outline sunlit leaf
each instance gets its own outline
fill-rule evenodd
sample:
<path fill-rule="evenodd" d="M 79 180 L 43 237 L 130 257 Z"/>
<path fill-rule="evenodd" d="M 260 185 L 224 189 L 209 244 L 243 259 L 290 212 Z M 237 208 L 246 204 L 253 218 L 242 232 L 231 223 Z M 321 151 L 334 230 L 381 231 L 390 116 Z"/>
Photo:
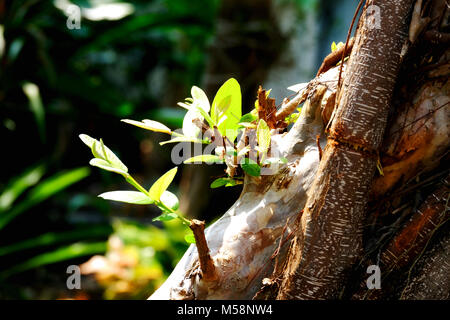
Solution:
<path fill-rule="evenodd" d="M 198 107 L 205 111 L 205 112 L 209 112 L 210 110 L 210 104 L 206 94 L 205 93 L 202 89 L 194 85 L 191 89 L 191 94 L 193 98 L 192 105 L 193 108 Z"/>
<path fill-rule="evenodd" d="M 218 128 L 220 133 L 227 136 L 229 140 L 233 142 L 236 139 L 238 131 L 238 124 L 242 116 L 242 101 L 240 85 L 233 77 L 224 83 L 219 89 L 213 101 L 211 112 L 211 117 L 214 122 L 218 124 Z"/>
<path fill-rule="evenodd" d="M 100 197 L 106 200 L 110 200 L 128 203 L 135 204 L 152 204 L 154 201 L 148 197 L 148 196 L 141 192 L 135 191 L 111 191 L 113 192 L 108 192 L 100 194 L 99 197 Z"/>
<path fill-rule="evenodd" d="M 331 52 L 333 52 L 337 50 L 337 44 L 333 41 L 331 45 Z"/>
<path fill-rule="evenodd" d="M 210 187 L 212 188 L 216 188 L 224 186 L 227 187 L 234 186 L 242 183 L 240 182 L 242 181 L 237 181 L 233 179 L 229 178 L 218 178 L 211 183 Z"/>
<path fill-rule="evenodd" d="M 126 175 L 127 172 L 116 168 L 111 166 L 111 164 L 103 159 L 94 158 L 90 160 L 89 164 L 93 166 L 101 168 L 101 169 L 117 173 L 122 175 Z"/>
<path fill-rule="evenodd" d="M 270 129 L 267 124 L 263 119 L 260 119 L 257 129 L 257 138 L 258 144 L 260 151 L 262 154 L 262 159 L 264 159 L 269 149 L 271 141 Z"/>
<path fill-rule="evenodd" d="M 160 199 L 161 202 L 166 206 L 171 209 L 175 211 L 178 210 L 179 206 L 179 200 L 177 196 L 171 192 L 169 191 L 164 191 L 161 196 Z"/>
<path fill-rule="evenodd" d="M 223 161 L 224 160 L 220 157 L 216 155 L 199 155 L 190 158 L 184 161 L 185 164 L 192 163 L 203 163 L 201 162 L 208 163 L 222 163 Z"/>
<path fill-rule="evenodd" d="M 185 240 L 187 243 L 194 244 L 196 243 L 195 238 L 193 234 L 194 233 L 190 233 L 186 235 L 185 236 Z"/>
<path fill-rule="evenodd" d="M 244 156 L 244 155 L 250 151 L 250 146 L 246 146 L 238 152 L 237 156 L 240 157 Z"/>
<path fill-rule="evenodd" d="M 128 172 L 128 169 L 121 161 L 108 147 L 103 144 L 103 141 L 99 141 L 88 136 L 89 135 L 81 134 L 79 136 L 82 141 L 89 147 L 90 147 L 93 154 L 97 159 L 92 159 L 90 163 L 91 165 L 99 167 L 106 170 L 116 172 L 122 174 Z M 92 161 L 94 160 L 103 160 L 101 161 Z"/>
<path fill-rule="evenodd" d="M 168 187 L 173 180 L 177 172 L 177 167 L 175 167 L 167 172 L 156 181 L 152 186 L 149 191 L 150 197 L 155 201 L 159 201 L 163 192 L 167 190 Z"/>
<path fill-rule="evenodd" d="M 201 143 L 205 144 L 209 143 L 209 141 L 183 136 L 179 137 L 176 137 L 166 141 L 160 142 L 160 145 L 164 145 L 170 143 L 189 142 L 197 143 Z"/>
<path fill-rule="evenodd" d="M 141 128 L 152 131 L 156 132 L 160 132 L 164 133 L 171 134 L 171 129 L 159 122 L 152 120 L 145 119 L 141 122 L 133 120 L 126 119 L 122 119 L 121 121 Z"/>

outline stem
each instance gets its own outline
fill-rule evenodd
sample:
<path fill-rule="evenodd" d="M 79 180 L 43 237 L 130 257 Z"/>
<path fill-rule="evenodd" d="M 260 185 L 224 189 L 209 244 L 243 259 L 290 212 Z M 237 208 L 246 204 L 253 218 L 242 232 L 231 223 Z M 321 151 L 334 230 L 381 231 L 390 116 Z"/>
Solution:
<path fill-rule="evenodd" d="M 191 220 L 191 221 L 189 226 L 193 232 L 196 242 L 196 244 L 199 256 L 200 267 L 202 271 L 203 276 L 203 280 L 208 281 L 213 281 L 217 279 L 217 273 L 212 258 L 211 258 L 204 232 L 205 226 L 204 221 L 200 221 L 195 219 Z"/>
<path fill-rule="evenodd" d="M 185 218 L 174 210 L 168 207 L 163 203 L 158 200 L 154 202 L 157 206 L 161 207 L 166 211 L 172 213 L 176 213 L 178 218 L 186 225 L 190 225 L 191 221 L 190 220 Z M 126 181 L 132 185 L 138 190 L 143 193 L 151 199 L 149 192 L 138 183 L 131 175 L 127 174 L 125 177 Z"/>
<path fill-rule="evenodd" d="M 200 221 L 195 219 L 191 220 L 187 219 L 178 213 L 174 210 L 168 207 L 163 203 L 159 200 L 154 202 L 158 207 L 162 207 L 166 211 L 172 213 L 176 213 L 177 217 L 181 220 L 183 224 L 188 225 L 193 232 L 196 241 L 196 245 L 199 255 L 200 267 L 202 271 L 203 275 L 203 279 L 206 281 L 212 281 L 218 278 L 215 270 L 215 266 L 209 253 L 209 249 L 207 243 L 204 232 L 205 226 L 204 221 Z M 127 182 L 134 186 L 135 188 L 151 198 L 149 192 L 143 188 L 131 175 L 128 174 L 124 175 Z"/>

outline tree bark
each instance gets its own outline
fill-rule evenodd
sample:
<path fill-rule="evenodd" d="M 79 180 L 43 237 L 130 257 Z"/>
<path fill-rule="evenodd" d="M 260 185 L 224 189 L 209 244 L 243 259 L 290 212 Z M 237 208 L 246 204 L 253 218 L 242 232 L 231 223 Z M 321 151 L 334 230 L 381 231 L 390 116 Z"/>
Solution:
<path fill-rule="evenodd" d="M 332 124 L 326 148 L 311 192 L 312 196 L 308 200 L 297 233 L 290 249 L 287 266 L 277 299 L 323 299 L 338 298 L 347 274 L 362 252 L 362 227 L 368 197 L 377 162 L 377 151 L 381 144 L 389 110 L 390 101 L 401 62 L 400 56 L 405 39 L 412 5 L 412 0 L 377 2 L 381 20 L 379 29 L 370 24 L 366 9 L 375 4 L 372 0 L 366 4 L 353 49 L 338 105 L 332 117 Z"/>

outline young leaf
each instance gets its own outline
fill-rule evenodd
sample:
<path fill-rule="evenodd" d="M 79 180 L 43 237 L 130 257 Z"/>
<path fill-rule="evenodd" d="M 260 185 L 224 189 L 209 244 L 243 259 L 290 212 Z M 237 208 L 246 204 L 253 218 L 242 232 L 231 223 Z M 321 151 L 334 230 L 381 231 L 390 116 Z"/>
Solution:
<path fill-rule="evenodd" d="M 220 87 L 213 101 L 211 112 L 211 117 L 214 122 L 218 124 L 218 128 L 220 133 L 227 136 L 232 143 L 236 139 L 239 120 L 241 119 L 242 113 L 241 107 L 242 102 L 240 86 L 236 79 L 231 78 Z"/>
<path fill-rule="evenodd" d="M 179 200 L 176 195 L 168 191 L 164 191 L 161 196 L 160 199 L 161 202 L 167 207 L 175 211 L 179 208 Z"/>
<path fill-rule="evenodd" d="M 201 88 L 194 86 L 191 89 L 191 94 L 193 99 L 192 104 L 193 107 L 198 107 L 205 111 L 205 112 L 209 112 L 210 110 L 210 104 L 208 99 L 205 93 Z"/>
<path fill-rule="evenodd" d="M 224 186 L 227 187 L 234 186 L 240 184 L 239 182 L 233 179 L 229 178 L 218 178 L 211 183 L 210 187 L 212 188 L 216 188 Z"/>
<path fill-rule="evenodd" d="M 242 157 L 243 156 L 250 151 L 250 146 L 246 146 L 240 150 L 237 155 L 238 157 Z"/>
<path fill-rule="evenodd" d="M 96 140 L 85 134 L 80 134 L 79 137 L 82 141 L 84 143 L 90 148 L 92 149 L 93 145 Z"/>
<path fill-rule="evenodd" d="M 260 119 L 257 129 L 257 138 L 258 144 L 260 151 L 262 154 L 262 159 L 264 159 L 269 149 L 271 141 L 270 129 L 267 124 L 263 119 Z"/>
<path fill-rule="evenodd" d="M 241 166 L 242 168 L 248 175 L 258 177 L 256 176 L 260 176 L 261 172 L 261 168 L 260 167 L 256 162 L 249 158 L 244 158 L 241 162 Z"/>
<path fill-rule="evenodd" d="M 116 201 L 134 204 L 152 204 L 154 201 L 148 197 L 148 196 L 141 192 L 135 191 L 111 191 L 113 192 L 108 192 L 100 194 L 99 197 L 103 198 L 103 199 Z"/>
<path fill-rule="evenodd" d="M 189 158 L 182 163 L 188 164 L 189 163 L 203 163 L 201 162 L 210 163 L 221 163 L 224 161 L 219 156 L 215 155 L 200 155 Z"/>
<path fill-rule="evenodd" d="M 331 45 L 331 52 L 333 52 L 337 50 L 337 44 L 333 41 Z"/>
<path fill-rule="evenodd" d="M 156 181 L 152 186 L 149 191 L 150 197 L 155 201 L 159 201 L 163 193 L 168 187 L 173 180 L 175 176 L 177 171 L 177 167 L 175 167 L 167 172 Z"/>
<path fill-rule="evenodd" d="M 206 111 L 199 107 L 197 107 L 196 110 L 205 118 L 208 123 L 210 127 L 211 128 L 212 128 L 217 125 L 212 119 L 208 113 Z"/>
<path fill-rule="evenodd" d="M 169 221 L 174 219 L 178 217 L 178 215 L 174 213 L 164 213 L 159 216 L 152 219 L 152 221 Z"/>
<path fill-rule="evenodd" d="M 169 143 L 188 142 L 199 143 L 208 144 L 209 142 L 209 141 L 183 136 L 179 137 L 176 137 L 170 140 L 160 142 L 160 145 L 164 145 Z"/>
<path fill-rule="evenodd" d="M 123 171 L 112 166 L 111 165 L 110 163 L 102 159 L 94 158 L 92 159 L 91 159 L 89 163 L 90 165 L 98 167 L 104 170 L 105 170 L 117 173 L 122 175 L 126 175 L 128 173 L 125 171 Z"/>
<path fill-rule="evenodd" d="M 191 244 L 195 244 L 196 240 L 195 242 L 195 238 L 193 234 L 194 233 L 190 233 L 186 235 L 185 236 L 185 240 L 186 242 Z"/>
<path fill-rule="evenodd" d="M 151 120 L 145 119 L 141 122 L 133 120 L 126 119 L 122 119 L 121 121 L 144 129 L 156 132 L 160 132 L 164 133 L 171 134 L 171 129 L 159 122 Z"/>
<path fill-rule="evenodd" d="M 250 112 L 246 114 L 241 117 L 239 121 L 240 123 L 245 122 L 252 122 L 258 119 L 257 115 L 253 114 Z"/>
<path fill-rule="evenodd" d="M 100 167 L 106 170 L 116 172 L 121 174 L 129 172 L 127 168 L 115 154 L 107 147 L 103 143 L 103 141 L 99 141 L 88 136 L 84 134 L 79 135 L 79 137 L 86 145 L 90 147 L 93 154 L 98 160 L 104 160 L 102 161 L 94 161 L 95 164 L 91 164 L 91 165 Z M 111 170 L 111 168 L 115 169 L 117 170 Z M 105 168 L 108 167 L 108 169 Z"/>

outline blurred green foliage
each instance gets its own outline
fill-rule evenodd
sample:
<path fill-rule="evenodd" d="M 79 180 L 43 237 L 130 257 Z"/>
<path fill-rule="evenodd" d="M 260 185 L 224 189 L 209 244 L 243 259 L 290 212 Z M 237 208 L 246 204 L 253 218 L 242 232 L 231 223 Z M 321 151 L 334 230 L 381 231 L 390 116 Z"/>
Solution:
<path fill-rule="evenodd" d="M 114 149 L 135 154 L 143 137 L 127 137 L 117 133 L 121 118 L 132 116 L 138 118 L 152 118 L 180 127 L 185 112 L 168 106 L 186 95 L 193 84 L 200 82 L 206 62 L 207 46 L 214 32 L 215 15 L 220 1 L 149 0 L 120 2 L 132 9 L 120 19 L 94 19 L 85 13 L 93 8 L 105 12 L 101 6 L 117 2 L 92 0 L 62 1 L 38 1 L 34 0 L 12 1 L 0 0 L 0 134 L 2 138 L 3 166 L 9 169 L 0 171 L 0 298 L 14 298 L 73 297 L 64 286 L 66 277 L 65 268 L 70 264 L 83 264 L 92 254 L 105 254 L 106 258 L 110 249 L 108 239 L 118 236 L 130 252 L 138 252 L 139 262 L 132 270 L 133 277 L 124 279 L 135 286 L 134 293 L 115 291 L 113 283 L 104 286 L 105 294 L 99 295 L 108 298 L 143 298 L 156 288 L 170 271 L 186 248 L 185 229 L 172 226 L 167 233 L 147 223 L 155 212 L 115 207 L 96 197 L 99 191 L 121 183 L 112 176 L 98 173 L 86 179 L 89 171 L 86 167 L 72 169 L 86 164 L 83 148 L 77 137 L 80 132 L 108 134 L 108 141 L 117 141 Z M 65 8 L 70 4 L 81 6 L 81 29 L 68 29 Z M 163 157 L 159 162 L 152 163 L 155 169 L 146 177 L 153 180 L 166 164 Z M 143 168 L 139 157 L 134 157 L 129 164 L 142 173 Z M 39 282 L 51 287 L 56 280 L 55 290 L 48 294 L 39 289 Z M 146 277 L 146 271 L 149 267 L 159 277 Z M 127 222 L 119 220 L 123 216 L 127 216 Z M 149 245 L 155 252 L 149 254 Z"/>

